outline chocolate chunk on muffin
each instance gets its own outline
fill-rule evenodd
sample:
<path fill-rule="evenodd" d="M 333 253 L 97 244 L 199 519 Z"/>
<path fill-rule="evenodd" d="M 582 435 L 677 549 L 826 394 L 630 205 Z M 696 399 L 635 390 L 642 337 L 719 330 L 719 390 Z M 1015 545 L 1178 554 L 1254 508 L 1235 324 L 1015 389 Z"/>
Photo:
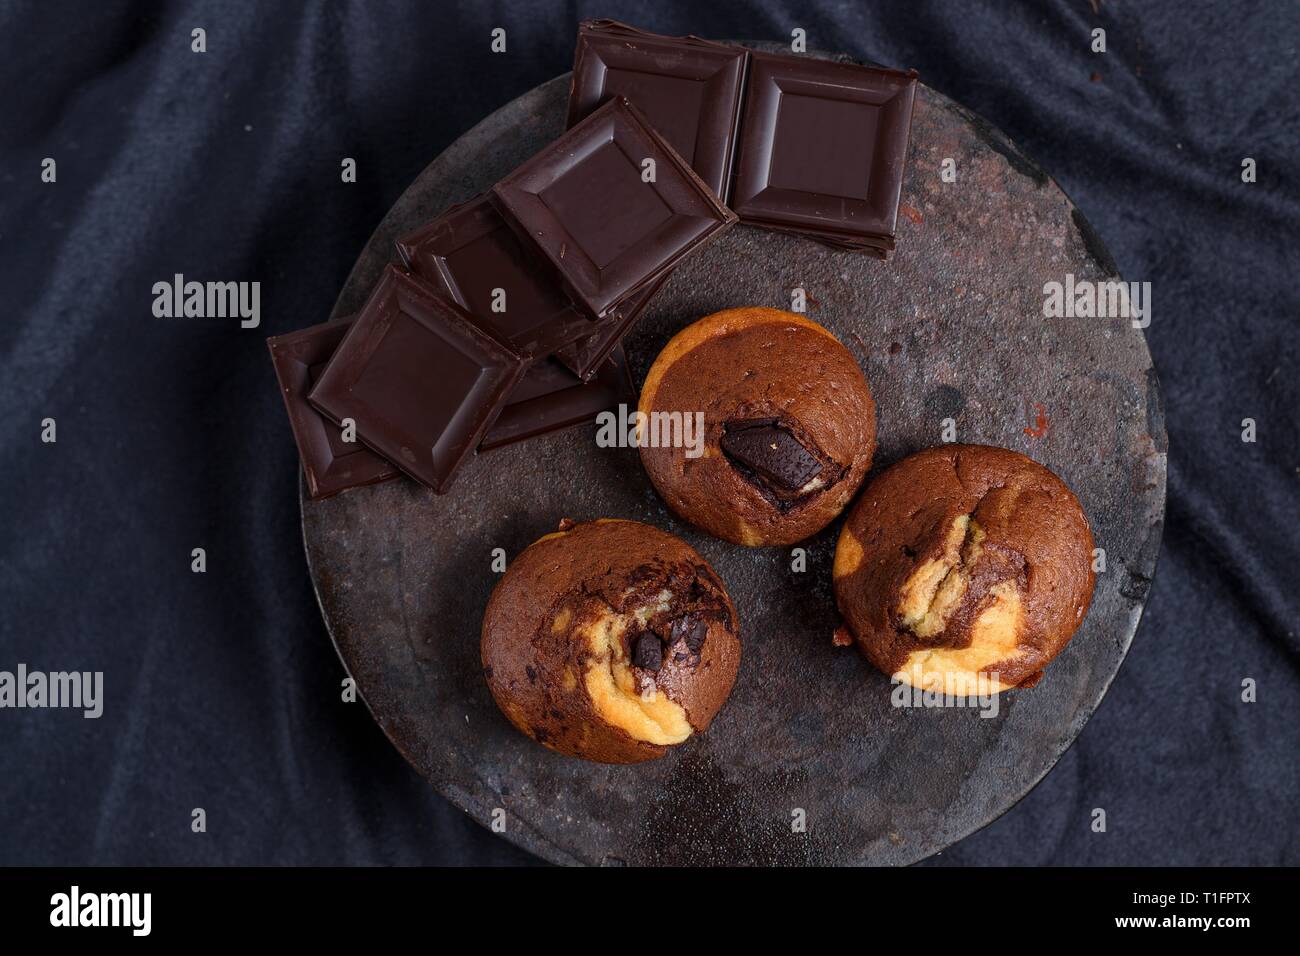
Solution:
<path fill-rule="evenodd" d="M 913 686 L 961 696 L 1033 685 L 1083 622 L 1096 581 L 1092 566 L 1093 537 L 1078 500 L 1059 477 L 1029 458 L 1007 449 L 978 445 L 946 445 L 924 450 L 891 466 L 870 483 L 850 513 L 839 538 L 833 569 L 837 604 L 861 650 L 877 668 Z"/>
<path fill-rule="evenodd" d="M 498 706 L 517 728 L 543 745 L 568 755 L 606 763 L 634 763 L 662 756 L 668 749 L 705 730 L 730 693 L 740 662 L 738 617 L 722 582 L 700 555 L 679 538 L 637 521 L 603 519 L 576 525 L 568 523 L 525 549 L 511 564 L 491 596 L 483 622 L 481 650 L 485 676 Z"/>
<path fill-rule="evenodd" d="M 868 384 L 852 354 L 827 329 L 802 316 L 770 308 L 748 307 L 715 312 L 680 331 L 662 350 L 649 371 L 640 396 L 642 462 L 652 482 L 670 508 L 686 520 L 727 541 L 750 546 L 779 546 L 801 541 L 825 527 L 848 503 L 869 469 L 875 446 L 875 410 Z M 692 432 L 696 412 L 703 415 L 702 435 Z M 697 444 L 672 440 L 677 434 L 699 440 Z"/>

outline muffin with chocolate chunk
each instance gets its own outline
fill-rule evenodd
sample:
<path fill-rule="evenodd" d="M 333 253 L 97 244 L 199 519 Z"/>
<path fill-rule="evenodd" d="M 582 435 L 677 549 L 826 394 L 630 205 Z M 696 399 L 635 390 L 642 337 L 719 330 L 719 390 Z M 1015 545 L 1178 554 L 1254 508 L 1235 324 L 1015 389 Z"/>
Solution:
<path fill-rule="evenodd" d="M 961 696 L 1033 685 L 1082 623 L 1094 591 L 1093 538 L 1078 500 L 1059 477 L 1029 458 L 1007 449 L 975 445 L 944 445 L 919 452 L 890 467 L 871 482 L 850 513 L 839 538 L 833 570 L 837 604 L 861 650 L 877 668 L 913 686 Z"/>
<path fill-rule="evenodd" d="M 818 532 L 837 516 L 854 494 L 870 466 L 875 444 L 875 410 L 868 384 L 852 354 L 827 329 L 802 316 L 770 308 L 750 307 L 715 312 L 680 331 L 662 350 L 649 371 L 639 399 L 641 459 L 652 482 L 669 507 L 686 520 L 727 541 L 750 546 L 786 546 Z"/>
<path fill-rule="evenodd" d="M 722 582 L 704 560 L 681 539 L 639 522 L 604 519 L 576 525 L 564 521 L 560 530 L 535 541 L 514 560 L 491 596 L 482 625 L 482 659 L 489 688 L 502 712 L 521 731 L 547 747 L 572 756 L 607 763 L 634 763 L 658 757 L 707 727 L 729 695 L 738 670 L 740 651 L 738 618 Z"/>

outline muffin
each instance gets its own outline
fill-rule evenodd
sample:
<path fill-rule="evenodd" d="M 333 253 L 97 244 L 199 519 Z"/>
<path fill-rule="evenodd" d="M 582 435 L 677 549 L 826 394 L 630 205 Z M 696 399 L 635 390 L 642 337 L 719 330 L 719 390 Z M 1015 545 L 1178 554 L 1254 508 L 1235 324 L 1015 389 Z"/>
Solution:
<path fill-rule="evenodd" d="M 1055 474 L 1027 457 L 1007 449 L 975 445 L 945 445 L 918 452 L 887 469 L 869 484 L 847 519 L 838 542 L 833 571 L 837 604 L 860 649 L 877 668 L 915 687 L 963 696 L 1033 685 L 1083 622 L 1096 581 L 1092 566 L 1093 537 L 1076 496 Z"/>
<path fill-rule="evenodd" d="M 839 514 L 858 488 L 870 465 L 875 445 L 875 409 L 869 387 L 852 354 L 825 328 L 800 315 L 769 308 L 749 307 L 716 312 L 683 329 L 664 347 L 649 370 L 640 397 L 640 455 L 650 479 L 668 506 L 685 520 L 724 540 L 748 546 L 780 546 L 800 541 L 822 529 Z M 702 413 L 702 441 L 692 448 L 667 438 L 680 419 L 682 434 L 690 438 L 697 413 Z"/>
<path fill-rule="evenodd" d="M 482 660 L 487 683 L 499 707 L 514 726 L 543 745 L 568 755 L 605 763 L 633 763 L 656 758 L 708 726 L 729 695 L 741 658 L 737 615 L 721 580 L 693 549 L 677 537 L 636 521 L 606 519 L 575 525 L 569 522 L 529 546 L 512 562 L 490 598 L 482 626 Z"/>

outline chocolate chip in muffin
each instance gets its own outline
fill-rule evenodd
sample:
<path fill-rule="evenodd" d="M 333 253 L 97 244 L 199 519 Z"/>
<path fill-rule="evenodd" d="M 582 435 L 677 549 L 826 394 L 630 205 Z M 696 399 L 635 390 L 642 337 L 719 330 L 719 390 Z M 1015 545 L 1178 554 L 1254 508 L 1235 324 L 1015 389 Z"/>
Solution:
<path fill-rule="evenodd" d="M 720 444 L 726 455 L 781 491 L 797 492 L 822 471 L 822 464 L 795 436 L 789 428 L 775 418 L 753 419 L 737 419 L 726 422 Z"/>
<path fill-rule="evenodd" d="M 671 628 L 669 644 L 672 645 L 683 640 L 691 654 L 698 654 L 703 646 L 707 633 L 707 625 L 705 621 L 697 617 L 688 615 L 674 621 Z"/>
<path fill-rule="evenodd" d="M 656 674 L 662 666 L 663 654 L 663 647 L 659 638 L 654 634 L 648 631 L 640 634 L 635 640 L 633 647 L 632 660 L 633 666 Z"/>

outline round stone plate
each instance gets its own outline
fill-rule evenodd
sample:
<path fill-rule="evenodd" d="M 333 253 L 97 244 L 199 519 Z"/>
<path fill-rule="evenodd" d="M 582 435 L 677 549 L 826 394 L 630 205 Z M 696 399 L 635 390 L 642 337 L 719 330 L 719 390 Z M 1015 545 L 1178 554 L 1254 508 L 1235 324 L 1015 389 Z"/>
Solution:
<path fill-rule="evenodd" d="M 806 289 L 808 316 L 829 327 L 858 358 L 879 406 L 879 446 L 873 472 L 944 437 L 946 420 L 959 441 L 1003 445 L 1030 455 L 1064 478 L 1082 502 L 1106 561 L 1087 620 L 1036 688 L 1003 693 L 993 718 L 976 710 L 892 707 L 891 684 L 852 648 L 835 647 L 831 566 L 839 521 L 806 544 L 806 570 L 791 549 L 748 550 L 699 534 L 664 509 L 632 449 L 598 449 L 592 424 L 485 453 L 468 462 L 450 493 L 439 498 L 406 478 L 302 505 L 303 539 L 323 615 L 343 662 L 387 736 L 442 794 L 485 825 L 503 808 L 506 838 L 552 862 L 598 864 L 907 864 L 935 853 L 1007 811 L 1053 766 L 1101 701 L 1134 636 L 1156 561 L 1164 508 L 1166 439 L 1156 378 L 1142 333 L 1126 319 L 1044 318 L 1044 283 L 1115 278 L 1114 264 L 1095 233 L 1061 190 L 998 131 L 952 101 L 922 86 L 916 104 L 895 254 L 886 262 L 774 232 L 737 226 L 678 267 L 624 343 L 638 387 L 659 349 L 681 327 L 713 311 L 746 304 L 790 308 L 792 289 Z M 635 518 L 683 536 L 725 580 L 742 621 L 743 660 L 732 696 L 710 728 L 660 760 L 636 766 L 601 766 L 558 755 L 517 733 L 497 710 L 480 671 L 479 622 L 494 584 L 493 548 L 512 556 L 564 519 Z M 361 306 L 400 234 L 487 188 L 562 132 L 569 84 L 567 74 L 522 95 L 466 133 L 423 172 L 385 217 L 349 277 L 333 315 Z M 946 159 L 955 162 L 955 183 L 940 176 Z"/>

